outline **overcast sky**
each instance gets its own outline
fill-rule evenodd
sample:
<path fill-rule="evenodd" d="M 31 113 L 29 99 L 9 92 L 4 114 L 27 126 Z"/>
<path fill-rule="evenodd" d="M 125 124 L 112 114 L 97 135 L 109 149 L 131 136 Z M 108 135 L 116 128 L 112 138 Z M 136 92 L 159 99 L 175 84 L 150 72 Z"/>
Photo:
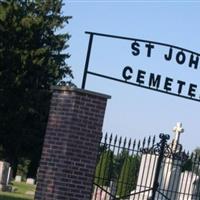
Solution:
<path fill-rule="evenodd" d="M 69 24 L 65 27 L 65 31 L 69 32 L 72 36 L 69 43 L 70 47 L 68 50 L 71 56 L 68 62 L 72 67 L 75 78 L 74 81 L 77 86 L 81 87 L 83 73 L 89 37 L 84 31 L 97 32 L 160 42 L 178 46 L 196 52 L 200 52 L 200 1 L 96 1 L 72 0 L 70 1 L 65 1 L 64 14 L 73 16 Z M 172 129 L 176 124 L 176 122 L 182 122 L 185 131 L 181 136 L 181 142 L 186 150 L 192 150 L 200 145 L 200 102 L 197 102 L 133 86 L 88 75 L 86 85 L 86 89 L 110 95 L 113 97 L 108 102 L 104 122 L 103 131 L 133 138 L 141 139 L 150 135 L 159 135 L 159 133 L 166 133 L 173 137 Z M 126 72 L 126 76 L 131 75 L 130 82 L 136 82 L 139 69 L 146 72 L 140 75 L 140 79 L 144 84 L 148 86 L 150 74 L 161 75 L 161 82 L 158 89 L 163 90 L 165 81 L 167 77 L 173 79 L 171 87 L 172 92 L 177 93 L 179 85 L 177 83 L 178 80 L 184 81 L 185 85 L 182 89 L 182 93 L 187 96 L 190 84 L 194 84 L 194 91 L 190 91 L 198 99 L 200 95 L 200 62 L 196 70 L 193 64 L 190 68 L 189 63 L 191 58 L 191 54 L 183 51 L 184 55 L 180 53 L 179 61 L 182 62 L 185 55 L 185 61 L 183 64 L 177 63 L 176 58 L 178 50 L 173 49 L 172 59 L 169 61 L 163 56 L 169 52 L 169 48 L 156 45 L 151 49 L 151 55 L 147 57 L 147 50 L 146 43 L 139 43 L 139 55 L 133 55 L 133 41 L 129 41 L 95 36 L 93 43 L 91 57 L 89 65 L 89 70 L 124 80 L 121 74 L 127 65 L 132 69 L 133 73 L 130 73 L 130 69 Z M 197 59 L 194 55 L 193 60 Z"/>

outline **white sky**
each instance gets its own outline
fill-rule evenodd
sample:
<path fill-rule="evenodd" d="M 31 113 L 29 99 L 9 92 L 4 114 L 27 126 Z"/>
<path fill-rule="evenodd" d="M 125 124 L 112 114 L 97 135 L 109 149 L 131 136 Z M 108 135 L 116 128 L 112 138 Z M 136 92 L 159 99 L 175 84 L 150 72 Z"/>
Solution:
<path fill-rule="evenodd" d="M 83 32 L 88 31 L 118 35 L 166 43 L 182 47 L 193 51 L 200 52 L 200 1 L 96 1 L 73 0 L 69 1 L 65 1 L 64 14 L 73 16 L 73 18 L 64 29 L 72 35 L 69 43 L 70 47 L 67 51 L 72 55 L 68 62 L 72 67 L 75 78 L 74 81 L 77 86 L 81 87 L 82 78 L 89 37 Z M 166 133 L 173 137 L 172 129 L 178 121 L 182 122 L 185 130 L 181 137 L 181 142 L 186 150 L 192 150 L 200 145 L 200 103 L 140 88 L 88 75 L 86 89 L 111 95 L 112 99 L 108 100 L 103 129 L 104 132 L 112 133 L 133 138 L 142 139 L 147 136 L 152 135 L 159 135 L 159 133 Z M 189 68 L 187 62 L 181 66 L 174 61 L 167 62 L 162 56 L 167 52 L 168 48 L 156 46 L 151 57 L 147 59 L 145 47 L 141 47 L 141 53 L 138 57 L 131 54 L 131 42 L 129 41 L 95 37 L 93 44 L 89 69 L 94 71 L 121 78 L 121 71 L 127 65 L 132 66 L 134 70 L 139 69 L 147 71 L 149 73 L 161 74 L 163 78 L 167 77 L 171 77 L 175 80 L 183 80 L 188 83 L 192 82 L 198 84 L 200 92 L 200 67 L 196 70 Z M 186 54 L 186 59 L 189 59 L 190 54 Z M 148 76 L 145 76 L 147 82 Z"/>

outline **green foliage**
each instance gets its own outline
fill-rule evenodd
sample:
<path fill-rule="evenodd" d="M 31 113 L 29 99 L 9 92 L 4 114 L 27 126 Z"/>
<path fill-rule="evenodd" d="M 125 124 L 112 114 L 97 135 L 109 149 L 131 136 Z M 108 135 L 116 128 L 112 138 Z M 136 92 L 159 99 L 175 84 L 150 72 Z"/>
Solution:
<path fill-rule="evenodd" d="M 25 196 L 26 195 L 21 195 L 5 192 L 7 193 L 3 192 L 4 193 L 0 192 L 0 200 L 33 200 L 34 198 L 27 195 Z"/>
<path fill-rule="evenodd" d="M 35 185 L 27 184 L 24 182 L 12 182 L 12 185 L 14 189 L 15 187 L 14 192 L 14 193 L 23 195 L 27 193 L 25 192 L 33 192 L 34 194 L 36 187 Z"/>
<path fill-rule="evenodd" d="M 58 30 L 63 27 L 64 23 L 68 23 L 70 17 L 62 16 L 61 13 L 62 1 L 58 0 L 35 0 L 31 1 L 21 0 L 4 0 L 0 2 L 0 68 L 0 85 L 5 87 L 2 89 L 11 88 L 9 87 L 20 88 L 35 89 L 44 88 L 48 89 L 51 84 L 56 84 L 68 76 L 72 77 L 71 69 L 66 64 L 65 59 L 69 58 L 69 54 L 62 52 L 69 46 L 65 44 L 68 40 L 70 36 L 67 34 L 58 34 Z"/>
<path fill-rule="evenodd" d="M 37 169 L 42 147 L 45 129 L 46 125 L 51 94 L 49 90 L 51 85 L 62 84 L 68 84 L 73 79 L 71 68 L 66 64 L 66 60 L 70 55 L 64 51 L 68 47 L 67 43 L 70 37 L 68 33 L 61 33 L 60 29 L 66 24 L 71 17 L 63 16 L 61 10 L 63 4 L 61 0 L 34 0 L 30 1 L 24 0 L 1 0 L 0 3 L 0 90 L 0 144 L 3 149 L 3 158 L 10 162 L 16 172 L 18 162 L 18 158 L 25 157 L 31 160 L 29 168 L 29 176 L 35 176 Z"/>
<path fill-rule="evenodd" d="M 25 181 L 27 177 L 28 171 L 29 166 L 31 161 L 27 159 L 23 158 L 20 158 L 18 162 L 17 171 L 17 175 L 18 175 L 22 176 L 22 180 Z"/>
<path fill-rule="evenodd" d="M 123 150 L 120 154 L 114 155 L 114 153 L 110 150 L 106 150 L 106 148 L 101 146 L 100 151 L 101 149 L 100 155 L 96 169 L 94 182 L 98 185 L 103 186 L 110 186 L 111 181 L 115 183 L 117 183 L 116 194 L 118 196 L 123 198 L 127 195 L 129 195 L 131 191 L 135 189 L 137 181 L 137 176 L 139 171 L 140 159 L 138 156 L 130 156 L 127 150 Z"/>
<path fill-rule="evenodd" d="M 192 171 L 192 169 L 193 163 L 191 159 L 188 159 L 184 164 L 182 167 L 182 172 L 187 171 Z"/>
<path fill-rule="evenodd" d="M 129 195 L 132 190 L 135 189 L 137 180 L 137 176 L 139 169 L 139 158 L 136 156 L 127 156 L 124 161 L 120 174 L 118 183 L 117 188 L 117 195 L 120 197 L 124 197 L 127 195 Z"/>
<path fill-rule="evenodd" d="M 122 169 L 124 163 L 126 159 L 129 155 L 127 154 L 129 154 L 127 150 L 123 150 L 121 153 L 115 156 L 114 155 L 113 166 L 113 175 L 115 179 L 118 179 Z"/>
<path fill-rule="evenodd" d="M 200 156 L 200 147 L 197 147 L 194 151 L 195 155 L 196 153 L 199 158 Z"/>
<path fill-rule="evenodd" d="M 96 168 L 95 177 L 95 181 L 94 181 L 97 185 L 104 186 L 109 186 L 110 180 L 113 164 L 113 152 L 109 150 L 106 150 L 101 153 L 99 161 Z"/>

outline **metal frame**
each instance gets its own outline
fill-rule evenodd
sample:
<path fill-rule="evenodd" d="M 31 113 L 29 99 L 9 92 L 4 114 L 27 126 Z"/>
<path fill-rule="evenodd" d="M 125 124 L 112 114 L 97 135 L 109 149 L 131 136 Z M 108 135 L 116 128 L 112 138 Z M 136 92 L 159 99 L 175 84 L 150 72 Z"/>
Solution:
<path fill-rule="evenodd" d="M 85 89 L 86 82 L 87 78 L 87 74 L 88 74 L 99 77 L 124 83 L 138 87 L 150 90 L 155 91 L 166 94 L 174 96 L 179 97 L 190 100 L 198 102 L 200 102 L 200 99 L 186 96 L 178 94 L 172 92 L 168 92 L 163 90 L 157 89 L 142 85 L 134 83 L 120 79 L 110 76 L 105 75 L 90 71 L 89 68 L 89 64 L 92 47 L 93 40 L 94 36 L 106 37 L 118 39 L 134 41 L 142 42 L 147 43 L 154 44 L 167 47 L 173 48 L 190 53 L 197 56 L 200 56 L 200 53 L 195 52 L 184 48 L 169 44 L 158 42 L 153 41 L 149 40 L 145 40 L 136 38 L 126 37 L 114 35 L 100 33 L 94 32 L 89 32 L 87 31 L 84 33 L 89 34 L 89 40 L 86 58 L 84 71 L 81 89 Z"/>

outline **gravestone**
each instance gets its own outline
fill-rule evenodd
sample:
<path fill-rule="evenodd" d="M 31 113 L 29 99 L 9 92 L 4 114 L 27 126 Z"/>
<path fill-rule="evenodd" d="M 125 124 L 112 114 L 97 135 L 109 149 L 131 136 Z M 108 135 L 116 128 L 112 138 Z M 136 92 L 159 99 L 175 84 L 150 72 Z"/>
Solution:
<path fill-rule="evenodd" d="M 10 186 L 8 186 L 10 178 L 11 171 L 10 164 L 8 162 L 0 161 L 0 190 L 4 191 L 8 191 L 10 190 Z"/>
<path fill-rule="evenodd" d="M 109 193 L 111 192 L 109 187 L 105 186 L 103 186 L 103 189 L 99 187 L 95 186 L 92 198 L 92 200 L 112 200 L 112 198 L 110 194 Z"/>
<path fill-rule="evenodd" d="M 34 185 L 35 183 L 35 179 L 31 178 L 27 178 L 26 183 L 27 184 Z"/>
<path fill-rule="evenodd" d="M 173 129 L 174 134 L 175 132 L 175 136 L 172 142 L 169 146 L 170 147 L 172 151 L 171 153 L 172 153 L 169 157 L 165 157 L 163 160 L 161 169 L 160 174 L 160 181 L 159 179 L 160 184 L 159 189 L 163 190 L 162 191 L 162 194 L 164 194 L 167 198 L 176 200 L 177 198 L 177 193 L 180 180 L 182 165 L 182 161 L 177 158 L 173 158 L 173 154 L 180 153 L 180 149 L 182 145 L 180 143 L 180 134 L 184 132 L 184 130 L 182 126 L 182 123 L 178 122 L 177 122 L 176 126 Z M 163 197 L 163 195 L 159 194 L 157 192 L 157 197 L 158 199 L 162 199 Z"/>
<path fill-rule="evenodd" d="M 180 193 L 179 198 L 177 199 L 182 200 L 186 200 L 184 199 L 191 200 L 199 200 L 199 188 L 200 180 L 199 176 L 192 172 L 186 171 L 182 173 L 181 174 L 179 188 L 178 192 Z"/>
<path fill-rule="evenodd" d="M 154 179 L 155 175 L 155 171 L 158 159 L 158 157 L 157 155 L 149 154 L 143 154 L 141 160 L 140 166 L 137 183 L 136 188 L 136 190 L 132 191 L 131 194 L 137 193 L 135 195 L 131 195 L 130 200 L 147 200 L 150 196 L 151 198 L 151 192 L 149 189 L 153 187 Z"/>
<path fill-rule="evenodd" d="M 158 180 L 159 184 L 159 186 L 158 190 L 161 190 L 164 195 L 168 198 L 171 199 L 176 200 L 177 196 L 177 192 L 179 184 L 181 173 L 181 167 L 182 163 L 179 159 L 174 159 L 172 155 L 178 152 L 180 147 L 181 146 L 179 142 L 180 138 L 180 134 L 184 132 L 184 128 L 183 130 L 182 125 L 179 121 L 173 129 L 175 133 L 175 137 L 170 147 L 172 151 L 172 154 L 168 157 L 164 157 L 162 163 L 160 171 Z M 139 172 L 136 189 L 135 190 L 131 192 L 131 200 L 147 200 L 151 198 L 153 185 L 154 183 L 155 176 L 155 172 L 157 164 L 158 159 L 158 155 L 148 153 L 142 155 Z M 155 198 L 158 200 L 163 199 L 163 195 L 162 195 L 157 192 Z"/>
<path fill-rule="evenodd" d="M 161 169 L 160 173 L 159 182 L 160 183 L 159 188 L 162 192 L 168 199 L 175 200 L 177 199 L 177 193 L 180 180 L 181 172 L 182 161 L 171 158 L 164 158 Z M 158 199 L 163 199 L 163 195 L 157 193 L 157 195 L 156 195 Z"/>
<path fill-rule="evenodd" d="M 15 180 L 15 182 L 21 182 L 22 180 L 22 176 L 18 175 L 16 175 Z"/>

